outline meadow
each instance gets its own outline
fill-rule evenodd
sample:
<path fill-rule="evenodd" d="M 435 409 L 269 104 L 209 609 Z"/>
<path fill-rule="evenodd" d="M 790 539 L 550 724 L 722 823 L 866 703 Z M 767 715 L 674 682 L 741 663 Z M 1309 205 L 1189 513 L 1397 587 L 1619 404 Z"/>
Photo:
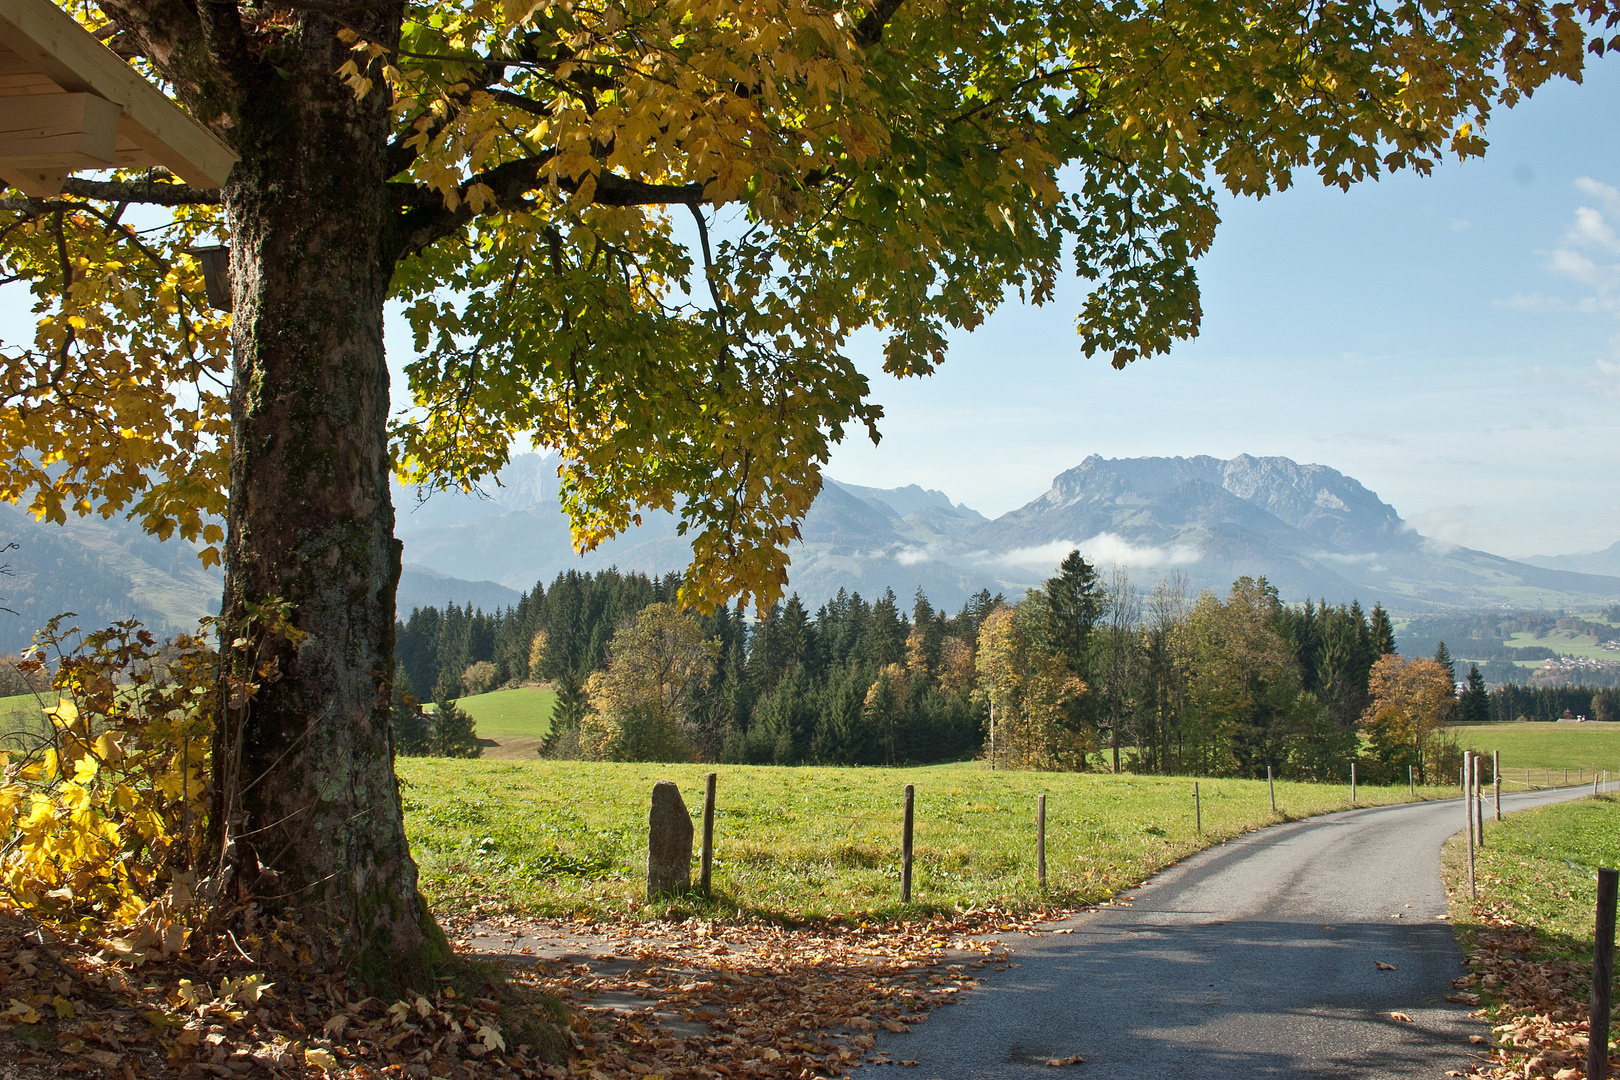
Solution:
<path fill-rule="evenodd" d="M 718 772 L 714 898 L 707 906 L 688 898 L 675 906 L 706 907 L 717 915 L 791 920 L 835 916 L 860 920 L 981 907 L 1079 906 L 1105 898 L 1198 849 L 1264 825 L 1350 807 L 1348 786 L 1278 782 L 1278 813 L 1272 813 L 1265 781 L 1199 779 L 1203 833 L 1197 831 L 1192 778 L 992 771 L 975 762 L 911 768 L 766 767 L 412 758 L 397 762 L 408 833 L 422 873 L 422 887 L 437 911 L 598 917 L 644 911 L 647 811 L 652 784 L 661 778 L 677 781 L 695 821 L 701 817 L 704 773 Z M 913 906 L 899 904 L 901 809 L 907 783 L 916 790 Z M 1034 813 L 1040 793 L 1048 794 L 1047 890 L 1036 881 Z M 1360 787 L 1359 806 L 1405 801 L 1407 789 Z M 1449 789 L 1428 789 L 1434 797 L 1450 797 Z"/>
<path fill-rule="evenodd" d="M 1512 648 L 1535 646 L 1547 648 L 1560 655 L 1612 662 L 1620 661 L 1620 652 L 1605 649 L 1591 636 L 1577 634 L 1573 631 L 1559 630 L 1546 633 L 1539 637 L 1529 632 L 1516 632 L 1503 643 Z M 1541 660 L 1514 661 L 1530 669 L 1541 666 Z"/>
<path fill-rule="evenodd" d="M 474 719 L 478 738 L 485 743 L 484 756 L 492 758 L 528 759 L 535 757 L 538 747 L 550 730 L 550 722 L 556 702 L 555 691 L 531 686 L 522 686 L 461 698 L 455 704 Z"/>
<path fill-rule="evenodd" d="M 1516 722 L 1461 726 L 1454 729 L 1461 747 L 1483 752 L 1500 751 L 1504 777 L 1542 787 L 1549 779 L 1555 785 L 1563 783 L 1563 771 L 1567 769 L 1570 783 L 1591 781 L 1593 768 L 1608 769 L 1612 778 L 1620 778 L 1620 723 L 1565 723 Z M 1528 777 L 1521 772 L 1530 769 Z"/>

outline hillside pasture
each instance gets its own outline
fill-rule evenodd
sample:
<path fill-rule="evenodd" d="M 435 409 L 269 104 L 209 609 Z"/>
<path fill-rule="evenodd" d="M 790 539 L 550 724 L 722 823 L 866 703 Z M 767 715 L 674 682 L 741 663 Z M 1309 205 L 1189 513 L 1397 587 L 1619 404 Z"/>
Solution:
<path fill-rule="evenodd" d="M 485 757 L 526 759 L 535 757 L 538 746 L 549 732 L 556 701 L 555 691 L 526 685 L 457 699 L 456 705 L 474 718 L 476 734 L 481 741 L 487 741 L 484 750 Z"/>
<path fill-rule="evenodd" d="M 1514 649 L 1536 646 L 1548 649 L 1560 655 L 1609 662 L 1620 662 L 1620 651 L 1605 648 L 1590 635 L 1581 635 L 1569 630 L 1555 630 L 1538 637 L 1528 632 L 1516 632 L 1503 644 Z M 1534 668 L 1541 666 L 1541 661 L 1514 661 L 1522 666 Z"/>
<path fill-rule="evenodd" d="M 1620 723 L 1583 723 L 1514 722 L 1460 726 L 1454 729 L 1461 747 L 1487 753 L 1499 750 L 1504 778 L 1544 786 L 1550 780 L 1555 785 L 1563 783 L 1563 770 L 1569 770 L 1570 782 L 1590 782 L 1593 768 L 1608 769 L 1612 778 L 1620 778 Z"/>
<path fill-rule="evenodd" d="M 1196 830 L 1193 778 L 995 771 L 970 763 L 899 769 L 592 763 L 532 759 L 506 761 L 412 758 L 397 761 L 408 832 L 428 899 L 441 911 L 604 917 L 644 910 L 647 810 L 656 780 L 676 780 L 696 823 L 700 822 L 705 772 L 718 772 L 714 914 L 791 920 L 835 916 L 859 920 L 898 916 L 903 786 L 916 785 L 914 911 L 1085 904 L 1102 900 L 1196 850 L 1266 824 L 1350 807 L 1348 786 L 1278 782 L 1279 814 L 1272 814 L 1265 781 L 1200 779 L 1204 832 Z M 1034 818 L 1037 794 L 1048 793 L 1047 855 L 1049 888 L 1042 893 L 1036 881 Z M 1404 801 L 1406 787 L 1362 788 L 1359 805 Z"/>

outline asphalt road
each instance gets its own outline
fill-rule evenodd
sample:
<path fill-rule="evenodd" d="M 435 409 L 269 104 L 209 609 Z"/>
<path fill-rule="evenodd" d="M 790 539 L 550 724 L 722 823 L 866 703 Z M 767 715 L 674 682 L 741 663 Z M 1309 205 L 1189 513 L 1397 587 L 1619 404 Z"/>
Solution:
<path fill-rule="evenodd" d="M 880 1039 L 878 1049 L 920 1065 L 905 1072 L 916 1080 L 962 1080 L 1025 1075 L 1058 1078 L 1046 1061 L 1080 1054 L 1084 1063 L 1062 1071 L 1084 1078 L 1263 1077 L 1441 1077 L 1448 1069 L 1467 1068 L 1470 1034 L 1487 1034 L 1465 1006 L 1446 1002 L 1451 981 L 1465 971 L 1449 922 L 1439 871 L 1440 848 L 1464 824 L 1461 799 L 1339 813 L 1260 830 L 1188 858 L 1131 893 L 1135 900 L 1085 913 L 1055 927 L 1072 933 L 1007 939 L 1017 966 L 988 974 L 983 984 L 908 1034 Z M 1522 809 L 1589 794 L 1589 787 L 1504 796 L 1504 808 Z M 1410 1024 L 1390 1019 L 1392 1011 L 1410 1016 Z"/>

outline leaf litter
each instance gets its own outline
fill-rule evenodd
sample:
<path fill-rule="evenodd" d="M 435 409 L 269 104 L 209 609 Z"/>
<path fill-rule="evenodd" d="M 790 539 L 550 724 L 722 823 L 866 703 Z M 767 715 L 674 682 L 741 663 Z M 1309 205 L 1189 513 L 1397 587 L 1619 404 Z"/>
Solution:
<path fill-rule="evenodd" d="M 1467 962 L 1472 974 L 1453 980 L 1450 1001 L 1479 1006 L 1484 993 L 1492 1002 L 1472 1013 L 1477 1018 L 1494 1019 L 1489 1057 L 1467 1072 L 1453 1074 L 1483 1080 L 1542 1077 L 1569 1080 L 1585 1076 L 1589 1026 L 1590 960 L 1552 955 L 1533 928 L 1518 926 L 1512 919 L 1486 910 L 1475 913 L 1480 925 L 1473 931 Z M 1610 1074 L 1620 1067 L 1620 1057 L 1610 1056 Z"/>
<path fill-rule="evenodd" d="M 877 1051 L 877 1037 L 906 1033 L 978 981 L 980 971 L 1011 967 L 1011 953 L 992 935 L 1025 932 L 1074 912 L 988 910 L 874 925 L 830 920 L 790 927 L 769 923 L 532 920 L 512 917 L 446 926 L 460 954 L 491 962 L 488 984 L 468 990 L 466 981 L 392 1001 L 354 996 L 338 974 L 318 970 L 297 927 L 246 913 L 234 940 L 208 956 L 121 951 L 100 942 L 63 937 L 25 917 L 0 911 L 0 1075 L 21 1080 L 68 1076 L 120 1080 L 264 1077 L 334 1080 L 705 1080 L 739 1077 L 779 1080 L 842 1076 L 863 1065 L 917 1066 L 914 1059 Z M 511 942 L 543 941 L 610 946 L 612 960 L 545 957 L 532 945 L 505 950 Z M 563 1055 L 523 1041 L 558 1004 L 566 1017 Z"/>
<path fill-rule="evenodd" d="M 460 927 L 459 946 L 524 961 L 512 964 L 512 977 L 560 999 L 576 1017 L 569 1034 L 574 1056 L 565 1075 L 586 1078 L 801 1078 L 841 1076 L 860 1066 L 919 1064 L 876 1049 L 879 1034 L 904 1034 L 978 981 L 977 971 L 1012 967 L 1011 953 L 989 934 L 1032 933 L 1044 922 L 1068 917 L 1071 910 L 1023 912 L 983 909 L 959 915 L 880 924 L 826 920 L 789 927 L 767 922 L 737 923 L 696 919 L 651 923 L 626 917 L 613 921 L 576 922 L 509 916 L 470 922 Z"/>

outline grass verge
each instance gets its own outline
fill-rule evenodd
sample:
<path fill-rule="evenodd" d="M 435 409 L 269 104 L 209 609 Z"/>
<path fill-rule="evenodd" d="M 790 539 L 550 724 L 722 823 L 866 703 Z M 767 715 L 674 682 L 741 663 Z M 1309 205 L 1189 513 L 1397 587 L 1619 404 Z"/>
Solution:
<path fill-rule="evenodd" d="M 1605 796 L 1510 814 L 1500 823 L 1488 819 L 1484 846 L 1476 852 L 1477 900 L 1469 900 L 1464 835 L 1453 837 L 1444 848 L 1441 868 L 1451 902 L 1452 921 L 1471 973 L 1454 983 L 1458 999 L 1477 1005 L 1492 1027 L 1488 1058 L 1468 1075 L 1479 1077 L 1550 1077 L 1571 1080 L 1584 1075 L 1594 929 L 1595 882 L 1586 868 L 1620 865 L 1620 800 Z"/>
<path fill-rule="evenodd" d="M 1277 783 L 1278 813 L 1272 813 L 1265 781 L 1200 779 L 1203 833 L 1197 832 L 1192 778 L 990 771 L 972 763 L 904 769 L 722 766 L 417 758 L 398 761 L 407 829 L 433 909 L 451 915 L 500 913 L 593 919 L 632 914 L 663 916 L 675 908 L 722 918 L 757 916 L 784 922 L 831 918 L 872 920 L 991 907 L 1081 906 L 1104 899 L 1203 847 L 1274 822 L 1349 808 L 1348 786 Z M 704 772 L 719 772 L 713 900 L 644 905 L 647 813 L 652 785 L 658 779 L 676 780 L 695 819 L 700 817 Z M 902 790 L 908 783 L 916 786 L 914 889 L 910 907 L 899 903 Z M 1034 815 L 1037 794 L 1048 793 L 1047 890 L 1036 882 Z M 1360 806 L 1405 801 L 1407 789 L 1362 787 Z"/>

